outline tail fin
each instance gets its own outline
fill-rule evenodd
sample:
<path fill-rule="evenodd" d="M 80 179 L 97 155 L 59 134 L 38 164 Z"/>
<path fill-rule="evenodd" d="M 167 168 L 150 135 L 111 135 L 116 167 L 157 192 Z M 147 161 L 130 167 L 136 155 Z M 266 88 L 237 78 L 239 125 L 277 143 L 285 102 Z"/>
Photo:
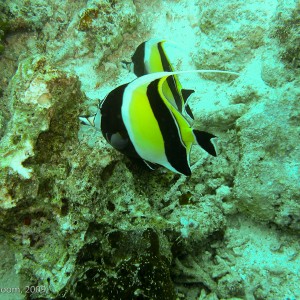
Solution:
<path fill-rule="evenodd" d="M 184 102 L 186 102 L 190 95 L 196 91 L 192 89 L 181 89 L 181 92 L 184 99 Z"/>
<path fill-rule="evenodd" d="M 211 155 L 213 156 L 217 156 L 217 151 L 216 146 L 212 140 L 212 139 L 217 137 L 215 135 L 202 131 L 196 130 L 194 129 L 193 131 L 196 141 L 198 144 L 200 146 Z"/>

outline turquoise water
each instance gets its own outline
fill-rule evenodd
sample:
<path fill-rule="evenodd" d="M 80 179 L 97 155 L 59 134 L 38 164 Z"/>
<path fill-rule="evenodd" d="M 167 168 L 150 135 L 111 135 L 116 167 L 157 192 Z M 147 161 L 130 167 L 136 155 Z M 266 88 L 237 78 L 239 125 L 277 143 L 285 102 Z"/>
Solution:
<path fill-rule="evenodd" d="M 3 0 L 0 4 L 0 234 L 1 240 L 0 299 L 273 299 L 299 299 L 299 232 L 300 228 L 299 119 L 299 3 L 295 1 L 196 1 L 131 1 L 107 1 Z M 132 57 L 140 44 L 154 39 L 155 58 L 149 60 L 151 68 L 142 73 L 133 73 Z M 150 74 L 172 70 L 176 71 L 195 70 L 219 70 L 235 73 L 177 74 L 168 81 Z M 80 122 L 79 116 L 104 115 L 104 102 L 109 116 L 92 119 L 97 130 Z M 145 48 L 144 53 L 137 55 L 137 64 L 146 65 L 149 48 Z M 196 135 L 196 131 L 209 133 L 217 138 L 212 141 L 210 135 Z M 122 84 L 126 84 L 126 93 L 116 92 Z M 195 90 L 187 98 L 184 90 Z M 153 89 L 156 78 L 161 83 Z M 168 59 L 168 66 L 159 62 Z"/>

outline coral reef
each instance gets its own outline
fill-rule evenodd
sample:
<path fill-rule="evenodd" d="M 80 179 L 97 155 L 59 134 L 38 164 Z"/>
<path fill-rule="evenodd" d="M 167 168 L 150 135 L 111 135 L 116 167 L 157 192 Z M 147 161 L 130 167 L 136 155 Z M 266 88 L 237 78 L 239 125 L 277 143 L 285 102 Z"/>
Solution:
<path fill-rule="evenodd" d="M 62 294 L 68 298 L 77 299 L 83 299 L 99 298 L 103 299 L 142 298 L 147 298 L 154 299 L 159 297 L 165 299 L 175 299 L 174 287 L 170 277 L 170 272 L 169 270 L 172 256 L 168 247 L 162 247 L 161 243 L 167 243 L 164 237 L 157 234 L 154 230 L 149 228 L 144 230 L 132 231 L 107 231 L 107 228 L 95 224 L 91 224 L 86 234 L 95 240 L 95 236 L 100 236 L 99 240 L 85 245 L 78 254 L 76 263 L 81 267 L 76 270 Z M 92 285 L 90 282 L 90 277 L 94 278 Z M 101 238 L 106 231 L 105 239 Z"/>
<path fill-rule="evenodd" d="M 0 288 L 18 285 L 20 290 L 15 299 L 269 299 L 295 299 L 299 296 L 299 246 L 297 242 L 300 228 L 299 119 L 299 37 L 296 32 L 299 21 L 299 4 L 295 1 L 232 1 L 144 1 L 98 0 L 57 2 L 53 0 L 23 1 L 11 0 L 0 3 L 0 217 L 1 253 Z M 182 67 L 228 69 L 241 72 L 238 78 L 225 75 L 207 75 L 181 79 L 184 87 L 196 89 L 189 103 L 195 115 L 194 127 L 212 132 L 219 137 L 219 155 L 214 159 L 195 147 L 191 156 L 193 173 L 191 177 L 180 176 L 161 168 L 151 172 L 129 160 L 109 146 L 99 132 L 79 124 L 78 115 L 94 112 L 97 104 L 111 89 L 134 78 L 122 65 L 123 60 L 128 61 L 138 43 L 154 36 L 162 36 L 178 43 L 183 51 L 178 65 Z"/>
<path fill-rule="evenodd" d="M 299 178 L 299 146 L 296 140 L 291 138 L 300 134 L 296 119 L 300 107 L 298 101 L 300 92 L 291 95 L 290 90 L 297 90 L 294 82 L 285 87 L 277 91 L 270 92 L 270 97 L 265 99 L 257 104 L 252 106 L 250 110 L 238 120 L 237 125 L 239 129 L 239 142 L 242 152 L 235 182 L 234 192 L 240 208 L 247 211 L 256 218 L 294 229 L 300 230 L 300 204 L 298 198 L 300 185 Z M 258 121 L 264 120 L 263 124 Z M 252 153 L 248 156 L 246 153 Z M 262 147 L 257 145 L 265 145 Z"/>
<path fill-rule="evenodd" d="M 3 41 L 5 34 L 5 33 L 7 29 L 7 24 L 6 17 L 2 12 L 0 15 L 0 56 L 2 52 L 3 54 L 4 49 L 4 45 Z"/>

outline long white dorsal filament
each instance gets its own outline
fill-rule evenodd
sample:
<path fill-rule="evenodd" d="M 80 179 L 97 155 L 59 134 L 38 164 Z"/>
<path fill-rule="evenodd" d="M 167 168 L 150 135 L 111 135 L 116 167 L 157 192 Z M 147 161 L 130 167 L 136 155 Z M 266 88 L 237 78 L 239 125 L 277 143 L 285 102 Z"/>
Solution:
<path fill-rule="evenodd" d="M 126 96 L 127 92 L 130 93 L 137 88 L 145 84 L 148 84 L 153 81 L 161 78 L 173 75 L 185 74 L 190 73 L 216 73 L 234 75 L 239 76 L 240 74 L 236 72 L 231 71 L 217 70 L 187 70 L 189 71 L 184 71 L 164 72 L 158 72 L 145 75 L 137 78 L 131 82 L 128 86 L 127 91 L 125 89 L 125 95 L 123 96 Z"/>

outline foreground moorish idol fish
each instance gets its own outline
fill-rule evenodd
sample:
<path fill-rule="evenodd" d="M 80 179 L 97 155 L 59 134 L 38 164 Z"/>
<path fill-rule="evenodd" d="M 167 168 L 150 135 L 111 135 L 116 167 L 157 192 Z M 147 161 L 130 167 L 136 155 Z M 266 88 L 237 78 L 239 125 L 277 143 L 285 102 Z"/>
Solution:
<path fill-rule="evenodd" d="M 175 72 L 170 61 L 167 54 L 165 44 L 173 44 L 171 43 L 157 38 L 153 38 L 149 40 L 140 44 L 137 48 L 135 52 L 132 57 L 133 71 L 137 77 L 142 76 L 148 74 L 159 72 Z M 172 103 L 175 107 L 177 107 L 179 111 L 187 113 L 193 120 L 194 118 L 192 112 L 189 106 L 185 104 L 188 98 L 195 91 L 190 89 L 183 89 L 181 84 L 176 74 L 169 76 L 163 85 L 164 94 L 171 104 Z"/>
<path fill-rule="evenodd" d="M 186 73 L 204 73 L 211 72 L 239 75 L 235 72 L 211 70 L 197 70 L 195 71 L 161 72 L 142 76 L 129 83 L 122 85 L 111 91 L 101 103 L 96 114 L 92 116 L 83 116 L 79 118 L 84 124 L 92 126 L 101 131 L 105 139 L 117 150 L 134 160 L 140 161 L 146 164 L 149 168 L 154 169 L 156 165 L 161 165 L 174 172 L 182 174 L 187 176 L 191 175 L 190 160 L 190 152 L 193 145 L 198 144 L 206 151 L 213 156 L 217 155 L 214 143 L 215 135 L 194 129 L 180 111 L 167 98 L 164 94 L 163 86 L 168 78 L 175 75 Z"/>

